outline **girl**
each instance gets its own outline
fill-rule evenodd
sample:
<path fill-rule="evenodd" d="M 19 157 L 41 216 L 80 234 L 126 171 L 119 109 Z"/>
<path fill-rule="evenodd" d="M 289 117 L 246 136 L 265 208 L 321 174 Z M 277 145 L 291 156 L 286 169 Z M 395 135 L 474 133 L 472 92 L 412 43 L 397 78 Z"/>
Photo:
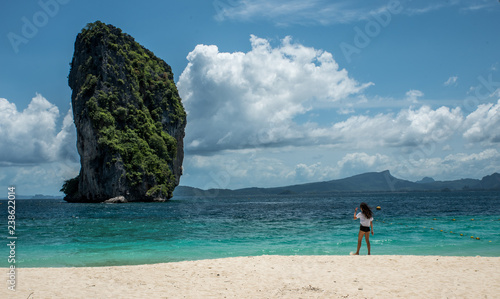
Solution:
<path fill-rule="evenodd" d="M 361 213 L 357 213 L 358 208 L 356 206 L 354 216 L 354 220 L 360 219 L 360 230 L 358 236 L 358 241 L 357 250 L 354 255 L 359 255 L 359 251 L 360 249 L 363 236 L 364 236 L 367 244 L 368 251 L 368 255 L 370 255 L 370 248 L 371 250 L 369 239 L 370 229 L 372 235 L 374 234 L 373 229 L 373 214 L 371 210 L 365 202 L 360 204 Z"/>

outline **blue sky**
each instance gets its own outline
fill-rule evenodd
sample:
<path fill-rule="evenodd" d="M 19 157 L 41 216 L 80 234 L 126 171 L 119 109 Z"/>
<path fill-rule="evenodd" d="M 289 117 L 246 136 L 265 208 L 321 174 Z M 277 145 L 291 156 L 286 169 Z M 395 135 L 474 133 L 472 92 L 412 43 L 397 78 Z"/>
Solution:
<path fill-rule="evenodd" d="M 412 180 L 430 176 L 438 180 L 482 177 L 500 170 L 500 38 L 500 3 L 496 1 L 416 1 L 398 0 L 380 1 L 213 0 L 195 1 L 110 1 L 43 0 L 39 1 L 4 1 L 0 7 L 0 186 L 15 184 L 21 194 L 57 194 L 63 181 L 76 175 L 79 170 L 75 131 L 70 111 L 71 90 L 66 82 L 76 36 L 87 23 L 99 20 L 119 27 L 172 66 L 175 78 L 188 115 L 185 143 L 184 173 L 180 184 L 204 188 L 269 187 L 341 178 L 363 172 L 389 170 L 397 177 Z"/>

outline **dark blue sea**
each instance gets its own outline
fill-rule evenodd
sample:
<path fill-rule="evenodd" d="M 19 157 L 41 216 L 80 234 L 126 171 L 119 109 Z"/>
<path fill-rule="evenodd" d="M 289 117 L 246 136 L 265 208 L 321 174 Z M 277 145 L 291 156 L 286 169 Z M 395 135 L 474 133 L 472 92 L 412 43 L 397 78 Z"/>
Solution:
<path fill-rule="evenodd" d="M 432 193 L 369 193 L 298 196 L 224 197 L 205 198 L 185 197 L 174 197 L 170 202 L 161 203 L 99 204 L 83 204 L 67 203 L 61 200 L 16 200 L 16 267 L 46 267 L 101 266 L 145 264 L 240 256 L 277 255 L 347 255 L 356 249 L 359 221 L 352 220 L 354 208 L 364 201 L 372 207 L 380 206 L 381 210 L 374 210 L 374 234 L 371 238 L 372 254 L 383 255 L 440 255 L 463 256 L 500 256 L 500 192 L 436 192 Z M 4 238 L 4 243 L 8 245 L 7 210 L 7 201 L 0 201 L 0 230 Z M 8 267 L 9 247 L 4 245 L 0 253 L 0 267 Z M 366 254 L 366 246 L 364 242 L 360 254 Z"/>

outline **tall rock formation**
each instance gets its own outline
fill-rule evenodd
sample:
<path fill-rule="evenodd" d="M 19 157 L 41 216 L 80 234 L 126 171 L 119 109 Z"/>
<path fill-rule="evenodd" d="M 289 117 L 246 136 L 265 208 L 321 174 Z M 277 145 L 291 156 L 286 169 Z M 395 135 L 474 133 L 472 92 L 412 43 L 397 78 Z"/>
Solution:
<path fill-rule="evenodd" d="M 61 190 L 66 193 L 65 200 L 71 202 L 102 202 L 113 198 L 113 201 L 164 201 L 172 197 L 172 192 L 179 182 L 182 171 L 184 130 L 186 125 L 186 114 L 173 79 L 171 67 L 118 28 L 98 21 L 86 26 L 76 38 L 74 54 L 69 75 L 69 85 L 72 89 L 72 103 L 74 120 L 77 130 L 77 146 L 81 159 L 81 172 L 76 178 L 66 181 Z"/>

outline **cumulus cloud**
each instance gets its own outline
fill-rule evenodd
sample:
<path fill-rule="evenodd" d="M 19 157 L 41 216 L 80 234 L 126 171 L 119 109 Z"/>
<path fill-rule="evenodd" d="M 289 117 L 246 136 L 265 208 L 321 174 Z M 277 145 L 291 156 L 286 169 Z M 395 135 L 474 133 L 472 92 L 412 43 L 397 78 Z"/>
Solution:
<path fill-rule="evenodd" d="M 445 86 L 454 86 L 458 83 L 456 83 L 458 79 L 458 76 L 452 76 L 448 78 L 449 79 L 442 84 Z"/>
<path fill-rule="evenodd" d="M 423 95 L 425 94 L 421 91 L 417 90 L 408 90 L 410 91 L 406 92 L 406 100 L 412 103 L 418 103 L 418 98 L 425 96 Z"/>
<path fill-rule="evenodd" d="M 59 109 L 39 94 L 36 94 L 26 109 L 22 111 L 18 111 L 16 105 L 3 98 L 0 98 L 0 137 L 2 141 L 0 144 L 0 164 L 6 166 L 33 164 L 67 160 L 76 161 L 76 131 L 73 123 L 71 109 L 66 115 L 61 129 L 57 130 L 57 122 L 60 116 Z"/>
<path fill-rule="evenodd" d="M 185 171 L 181 179 L 181 183 L 186 185 L 195 184 L 203 189 L 220 188 L 241 188 L 251 186 L 273 187 L 278 185 L 289 179 L 292 166 L 288 165 L 286 160 L 273 157 L 270 153 L 258 149 L 228 150 L 219 152 L 210 156 L 193 154 L 186 156 L 183 164 Z"/>
<path fill-rule="evenodd" d="M 187 171 L 181 180 L 183 185 L 190 185 L 197 181 L 197 186 L 203 189 L 218 188 L 241 188 L 253 186 L 262 187 L 273 187 L 312 182 L 333 180 L 367 172 L 379 172 L 387 169 L 396 177 L 413 181 L 419 180 L 426 176 L 431 176 L 438 180 L 451 180 L 463 178 L 479 178 L 497 171 L 500 167 L 500 151 L 491 148 L 469 153 L 458 152 L 443 155 L 438 151 L 415 151 L 405 153 L 383 149 L 379 152 L 356 151 L 345 154 L 336 153 L 324 148 L 313 149 L 304 149 L 294 153 L 286 153 L 279 155 L 274 155 L 267 150 L 239 150 L 222 152 L 211 156 L 201 156 L 191 155 L 186 157 L 185 163 Z M 325 154 L 323 158 L 308 157 L 312 152 Z"/>
<path fill-rule="evenodd" d="M 380 154 L 370 155 L 366 153 L 362 152 L 357 152 L 351 153 L 345 155 L 337 164 L 339 168 L 343 173 L 348 174 L 357 174 L 371 170 L 384 170 L 390 168 L 391 164 L 391 158 L 388 156 Z"/>
<path fill-rule="evenodd" d="M 329 165 L 325 165 L 320 162 L 311 164 L 301 163 L 297 164 L 293 170 L 286 176 L 291 182 L 301 183 L 319 181 L 330 180 L 334 177 L 338 175 L 338 171 L 336 168 Z"/>
<path fill-rule="evenodd" d="M 394 147 L 415 147 L 421 144 L 442 142 L 456 136 L 462 136 L 472 142 L 482 141 L 497 142 L 500 138 L 495 128 L 499 126 L 498 105 L 488 104 L 480 105 L 476 111 L 465 117 L 460 108 L 441 107 L 434 109 L 426 105 L 403 109 L 396 113 L 382 113 L 375 115 L 352 115 L 344 121 L 336 122 L 329 126 L 321 126 L 313 122 L 297 123 L 295 117 L 314 109 L 321 109 L 327 103 L 346 103 L 338 110 L 338 114 L 355 113 L 348 99 L 363 97 L 362 91 L 373 83 L 362 84 L 349 77 L 346 69 L 340 69 L 330 53 L 292 42 L 290 37 L 285 38 L 278 47 L 272 47 L 268 40 L 251 36 L 252 50 L 247 53 L 238 52 L 230 53 L 219 52 L 216 46 L 198 45 L 188 56 L 189 63 L 180 77 L 178 87 L 189 115 L 186 139 L 186 149 L 188 153 L 212 152 L 233 149 L 257 148 L 270 146 L 281 147 L 288 145 L 305 146 L 327 144 L 345 148 Z M 415 102 L 424 95 L 422 91 L 413 89 L 405 93 L 406 101 Z"/>
<path fill-rule="evenodd" d="M 409 176 L 415 178 L 427 176 L 434 176 L 454 179 L 467 178 L 479 178 L 497 171 L 500 167 L 500 153 L 495 149 L 487 149 L 476 153 L 455 153 L 442 157 L 428 157 L 424 155 L 418 159 L 414 159 L 410 156 L 408 160 L 399 160 L 395 168 L 397 173 L 401 173 L 402 176 Z"/>
<path fill-rule="evenodd" d="M 427 106 L 423 106 L 417 109 L 409 108 L 401 111 L 395 115 L 391 113 L 387 114 L 379 114 L 374 116 L 362 115 L 352 116 L 344 121 L 336 123 L 331 128 L 317 128 L 311 129 L 310 136 L 340 146 L 357 148 L 388 147 L 416 146 L 432 142 L 441 142 L 448 139 L 458 131 L 463 121 L 463 117 L 460 108 L 451 109 L 444 106 L 434 110 Z"/>
<path fill-rule="evenodd" d="M 336 164 L 331 164 L 324 160 L 320 162 L 304 161 L 303 157 L 310 150 L 273 153 L 266 149 L 258 149 L 254 150 L 231 150 L 220 152 L 210 156 L 202 155 L 187 155 L 184 163 L 186 171 L 181 180 L 181 184 L 188 185 L 196 183 L 201 189 L 220 188 L 242 188 L 251 186 L 266 187 L 273 187 L 317 181 L 330 180 L 338 176 Z"/>
<path fill-rule="evenodd" d="M 205 153 L 234 149 L 293 146 L 332 145 L 341 148 L 363 149 L 377 147 L 416 147 L 422 144 L 442 142 L 456 136 L 461 136 L 472 142 L 498 142 L 500 138 L 495 128 L 499 126 L 498 105 L 488 104 L 480 105 L 476 111 L 465 117 L 460 107 L 452 108 L 443 106 L 434 109 L 426 105 L 403 109 L 396 113 L 381 113 L 374 115 L 352 115 L 345 120 L 324 126 L 313 122 L 297 123 L 295 117 L 315 109 L 321 109 L 327 103 L 344 103 L 337 112 L 341 114 L 354 113 L 350 99 L 363 97 L 362 91 L 373 83 L 362 84 L 350 77 L 345 69 L 340 69 L 330 53 L 292 42 L 290 37 L 285 38 L 278 47 L 272 47 L 268 40 L 251 36 L 252 51 L 247 52 L 223 53 L 215 46 L 198 45 L 188 56 L 189 63 L 180 77 L 178 87 L 189 115 L 186 139 L 186 152 L 191 153 Z M 422 91 L 414 89 L 406 92 L 406 102 L 416 102 L 424 95 Z"/>
<path fill-rule="evenodd" d="M 425 95 L 418 89 L 410 90 L 398 99 L 390 99 L 391 105 L 381 104 L 366 96 L 363 91 L 373 83 L 359 83 L 337 64 L 330 53 L 302 45 L 287 37 L 274 47 L 269 40 L 251 36 L 251 50 L 247 52 L 221 53 L 216 45 L 199 45 L 187 56 L 188 64 L 181 76 L 177 85 L 188 114 L 185 143 L 186 147 L 185 171 L 182 184 L 193 185 L 203 188 L 238 188 L 252 186 L 270 187 L 310 181 L 328 180 L 370 171 L 389 170 L 398 177 L 414 180 L 433 175 L 438 179 L 453 179 L 459 177 L 480 177 L 499 170 L 499 151 L 485 148 L 498 144 L 500 137 L 495 128 L 499 127 L 499 103 L 479 105 L 476 110 L 468 115 L 458 107 L 438 107 L 418 104 L 418 99 Z M 463 140 L 482 143 L 481 150 L 475 153 L 456 153 L 462 148 Z M 311 158 L 310 153 L 314 149 L 322 158 Z M 372 107 L 378 107 L 361 115 L 359 111 Z M 320 112 L 320 117 L 300 117 Z M 327 113 L 334 113 L 329 123 Z M 422 146 L 433 150 L 419 150 Z M 376 115 L 373 111 L 385 111 Z"/>
<path fill-rule="evenodd" d="M 187 150 L 213 150 L 251 147 L 269 144 L 277 144 L 304 137 L 296 135 L 298 130 L 292 119 L 296 116 L 302 114 L 322 103 L 338 101 L 360 92 L 373 83 L 361 84 L 349 77 L 347 71 L 339 68 L 331 53 L 294 43 L 290 37 L 283 39 L 280 46 L 272 48 L 270 41 L 251 35 L 252 50 L 247 53 L 238 52 L 232 53 L 219 52 L 217 46 L 198 45 L 187 57 L 189 63 L 179 79 L 178 87 L 188 114 Z"/>
<path fill-rule="evenodd" d="M 462 136 L 471 142 L 495 143 L 496 144 L 500 143 L 500 100 L 495 104 L 491 103 L 479 105 L 476 110 L 467 116 L 464 123 L 465 130 Z"/>
<path fill-rule="evenodd" d="M 500 167 L 500 152 L 495 149 L 486 149 L 477 153 L 457 153 L 451 154 L 441 157 L 434 156 L 430 153 L 419 152 L 423 155 L 403 154 L 396 154 L 386 155 L 378 153 L 374 154 L 368 154 L 364 152 L 356 152 L 345 155 L 338 163 L 338 171 L 342 177 L 373 171 L 381 171 L 387 169 L 396 177 L 411 180 L 418 180 L 426 176 L 431 176 L 440 179 L 480 178 L 497 171 Z"/>

